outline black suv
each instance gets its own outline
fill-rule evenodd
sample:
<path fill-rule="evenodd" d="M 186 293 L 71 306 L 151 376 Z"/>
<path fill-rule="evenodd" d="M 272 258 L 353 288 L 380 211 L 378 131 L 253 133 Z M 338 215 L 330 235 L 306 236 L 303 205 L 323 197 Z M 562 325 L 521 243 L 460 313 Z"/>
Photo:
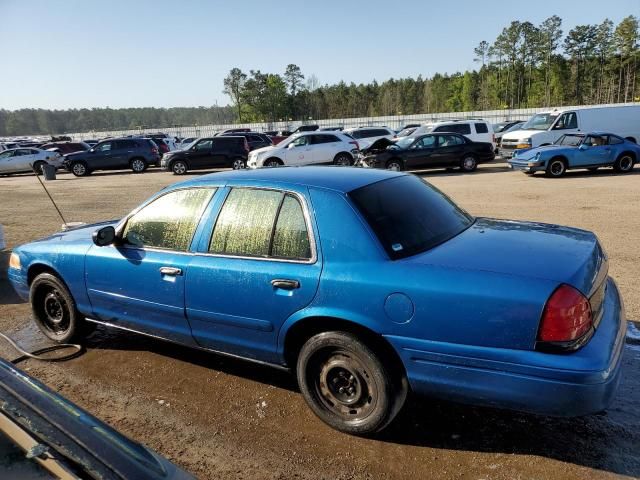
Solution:
<path fill-rule="evenodd" d="M 246 164 L 249 148 L 246 138 L 242 136 L 222 136 L 201 138 L 194 142 L 188 150 L 177 150 L 163 155 L 161 165 L 163 169 L 170 171 L 177 175 L 183 175 L 189 170 L 225 167 L 236 169 L 246 168 Z"/>
<path fill-rule="evenodd" d="M 250 151 L 260 148 L 269 146 L 273 145 L 271 138 L 267 135 L 262 133 L 256 132 L 237 132 L 233 133 L 224 133 L 219 136 L 241 136 L 246 138 Z"/>
<path fill-rule="evenodd" d="M 151 139 L 133 138 L 116 138 L 102 141 L 86 151 L 68 154 L 63 157 L 63 165 L 76 176 L 85 176 L 96 170 L 108 170 L 131 169 L 135 174 L 145 171 L 149 165 L 158 165 L 160 161 L 160 154 L 157 146 Z"/>

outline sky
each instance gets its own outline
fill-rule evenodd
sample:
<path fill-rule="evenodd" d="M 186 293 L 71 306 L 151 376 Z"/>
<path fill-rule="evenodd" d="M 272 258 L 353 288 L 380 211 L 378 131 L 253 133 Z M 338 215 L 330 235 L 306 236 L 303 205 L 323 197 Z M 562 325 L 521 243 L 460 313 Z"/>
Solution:
<path fill-rule="evenodd" d="M 223 79 L 232 67 L 281 74 L 289 63 L 298 64 L 306 76 L 315 75 L 321 84 L 381 81 L 392 78 L 455 72 L 475 68 L 473 49 L 483 40 L 490 42 L 513 20 L 529 21 L 536 25 L 555 13 L 562 18 L 565 33 L 577 24 L 599 23 L 607 16 L 616 23 L 629 14 L 640 16 L 640 0 L 553 0 L 518 1 L 510 0 L 453 0 L 445 1 L 405 0 L 399 2 L 372 0 L 269 1 L 241 0 L 232 1 L 210 0 L 0 0 L 0 54 L 3 70 L 0 80 L 0 109 L 38 108 L 157 107 L 226 105 L 230 101 L 223 93 Z"/>

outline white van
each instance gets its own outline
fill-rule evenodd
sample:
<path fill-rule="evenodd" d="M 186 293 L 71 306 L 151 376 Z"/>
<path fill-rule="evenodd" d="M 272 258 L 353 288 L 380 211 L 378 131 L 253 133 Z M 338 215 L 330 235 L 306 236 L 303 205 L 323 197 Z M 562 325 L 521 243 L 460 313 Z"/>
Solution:
<path fill-rule="evenodd" d="M 423 125 L 417 128 L 408 136 L 415 137 L 429 133 L 438 133 L 443 132 L 460 134 L 475 142 L 491 143 L 495 150 L 495 136 L 493 128 L 489 122 L 481 119 L 473 120 L 452 120 L 435 122 Z"/>
<path fill-rule="evenodd" d="M 526 149 L 551 144 L 564 134 L 580 132 L 586 133 L 596 131 L 604 131 L 616 134 L 637 143 L 640 139 L 640 106 L 609 106 L 605 107 L 561 109 L 535 114 L 523 125 L 521 130 L 507 133 L 502 137 L 499 153 L 503 158 L 511 158 L 515 149 Z"/>

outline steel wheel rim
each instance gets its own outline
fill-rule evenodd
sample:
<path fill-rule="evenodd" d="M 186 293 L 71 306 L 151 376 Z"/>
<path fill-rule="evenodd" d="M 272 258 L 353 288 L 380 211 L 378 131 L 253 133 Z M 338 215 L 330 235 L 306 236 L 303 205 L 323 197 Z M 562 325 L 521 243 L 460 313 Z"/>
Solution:
<path fill-rule="evenodd" d="M 81 164 L 75 164 L 73 167 L 73 173 L 77 174 L 78 175 L 82 175 L 86 172 L 86 168 Z"/>
<path fill-rule="evenodd" d="M 471 168 L 472 170 L 475 165 L 475 159 L 472 157 L 467 157 L 463 160 L 463 164 L 465 168 L 465 169 L 470 170 Z"/>
<path fill-rule="evenodd" d="M 242 160 L 238 159 L 236 159 L 233 164 L 233 169 L 236 170 L 243 169 L 244 167 L 244 163 Z"/>
<path fill-rule="evenodd" d="M 388 165 L 387 169 L 393 171 L 401 171 L 399 163 L 395 162 L 392 162 Z"/>
<path fill-rule="evenodd" d="M 178 174 L 182 174 L 185 173 L 186 169 L 186 166 L 181 162 L 176 162 L 173 167 L 173 171 Z"/>
<path fill-rule="evenodd" d="M 625 156 L 621 158 L 620 163 L 620 168 L 622 171 L 626 171 L 630 170 L 633 164 L 631 157 L 627 156 Z"/>
<path fill-rule="evenodd" d="M 144 162 L 143 162 L 140 160 L 134 160 L 132 163 L 132 167 L 134 171 L 139 172 L 144 170 Z"/>
<path fill-rule="evenodd" d="M 561 161 L 557 161 L 552 163 L 550 169 L 551 173 L 555 176 L 561 175 L 563 173 L 564 169 L 564 165 Z"/>
<path fill-rule="evenodd" d="M 324 410 L 350 423 L 363 421 L 373 412 L 376 406 L 378 396 L 372 379 L 362 362 L 348 351 L 341 349 L 326 349 L 315 356 L 311 369 L 313 393 Z"/>
<path fill-rule="evenodd" d="M 57 289 L 51 289 L 44 297 L 42 301 L 42 306 L 44 315 L 43 322 L 46 328 L 52 332 L 58 334 L 66 332 L 70 325 L 70 317 L 68 311 L 68 305 Z"/>

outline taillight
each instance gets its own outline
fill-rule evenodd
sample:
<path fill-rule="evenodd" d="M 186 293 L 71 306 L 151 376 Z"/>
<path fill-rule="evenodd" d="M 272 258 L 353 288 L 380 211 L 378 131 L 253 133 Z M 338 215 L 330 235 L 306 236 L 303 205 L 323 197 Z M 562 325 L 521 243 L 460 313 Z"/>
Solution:
<path fill-rule="evenodd" d="M 593 328 L 593 319 L 590 304 L 587 298 L 574 288 L 565 284 L 556 289 L 547 302 L 543 313 L 538 335 L 538 342 L 546 343 L 568 348 L 575 346 Z"/>
<path fill-rule="evenodd" d="M 353 140 L 354 141 L 349 141 L 349 143 L 354 145 L 356 150 L 357 148 L 359 151 L 359 145 L 357 141 Z"/>

